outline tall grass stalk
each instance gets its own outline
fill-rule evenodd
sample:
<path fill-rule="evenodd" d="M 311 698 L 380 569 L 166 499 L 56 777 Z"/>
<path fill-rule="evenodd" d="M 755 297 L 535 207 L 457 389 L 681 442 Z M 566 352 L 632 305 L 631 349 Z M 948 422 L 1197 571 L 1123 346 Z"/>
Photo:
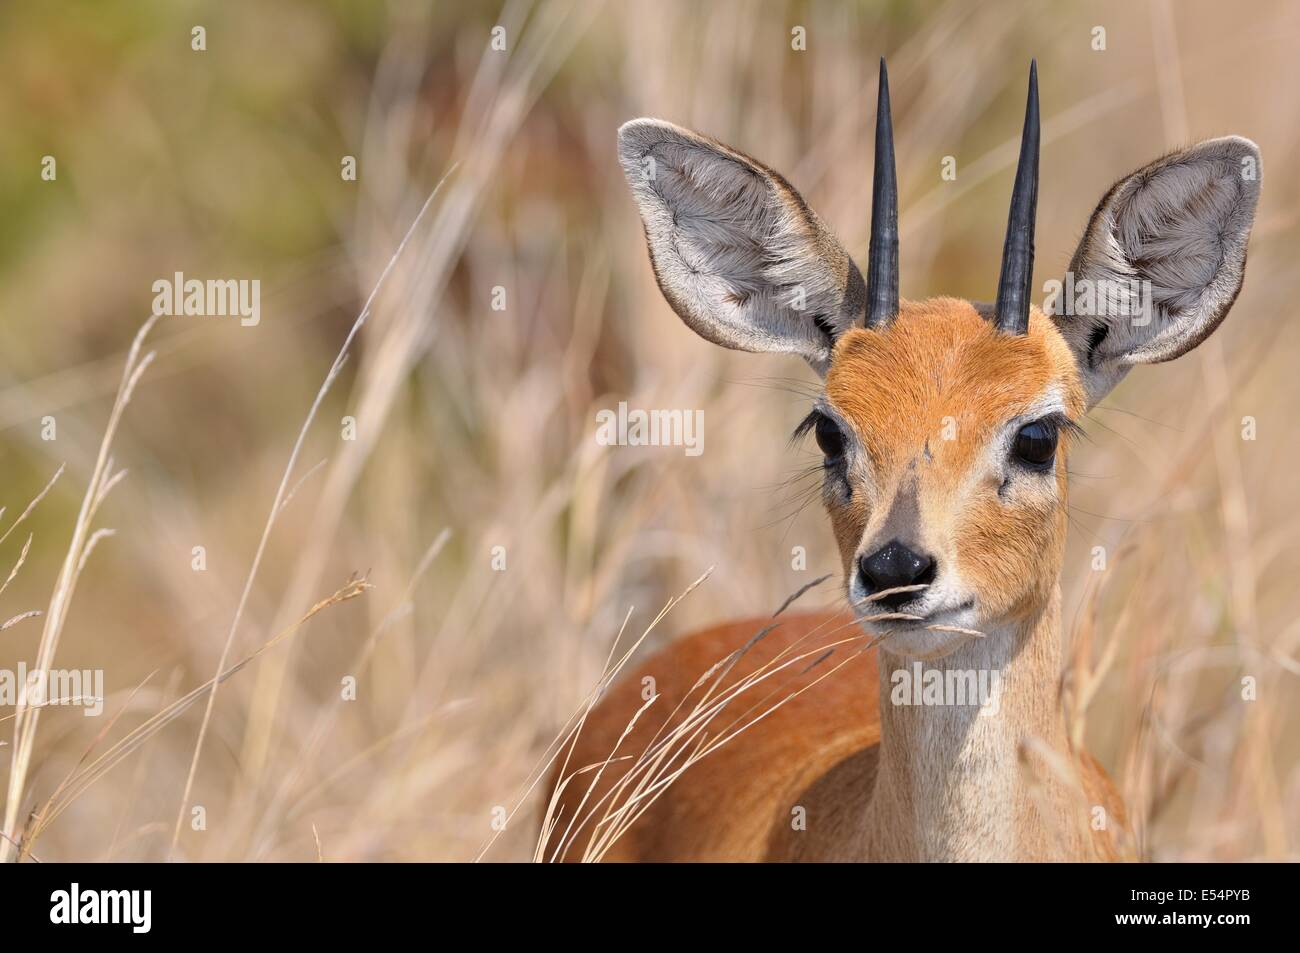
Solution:
<path fill-rule="evenodd" d="M 153 351 L 141 355 L 143 344 L 158 317 L 154 315 L 145 321 L 135 336 L 124 366 L 120 383 L 73 530 L 72 537 L 44 617 L 44 626 L 37 652 L 35 670 L 47 671 L 51 668 L 79 577 L 96 536 L 92 534 L 92 523 L 105 497 L 126 471 L 112 472 L 112 443 L 123 414 L 142 375 L 155 358 Z M 11 761 L 4 819 L 5 839 L 0 844 L 0 862 L 13 861 L 19 848 L 18 819 L 25 793 L 25 785 L 32 760 L 41 708 L 28 708 L 21 698 L 16 709 L 13 756 Z"/>

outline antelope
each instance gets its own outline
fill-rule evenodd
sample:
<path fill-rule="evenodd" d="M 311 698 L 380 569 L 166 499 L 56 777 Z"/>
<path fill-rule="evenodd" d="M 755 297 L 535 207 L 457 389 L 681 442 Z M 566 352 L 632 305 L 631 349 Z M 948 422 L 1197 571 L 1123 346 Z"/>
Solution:
<path fill-rule="evenodd" d="M 1062 296 L 1042 310 L 1031 301 L 1040 135 L 1036 62 L 1030 65 L 1028 97 L 995 302 L 991 305 L 949 297 L 900 301 L 898 204 L 888 80 L 883 58 L 879 77 L 870 235 L 866 281 L 844 248 L 783 176 L 726 145 L 665 121 L 637 118 L 618 130 L 619 158 L 641 217 L 655 278 L 670 307 L 701 337 L 730 349 L 800 355 L 823 379 L 820 395 L 796 434 L 812 434 L 824 458 L 822 495 L 841 557 L 847 611 L 748 619 L 680 638 L 608 689 L 588 717 L 567 764 L 601 768 L 552 780 L 557 830 L 574 829 L 558 856 L 580 859 L 601 812 L 584 821 L 575 811 L 610 794 L 638 751 L 689 710 L 701 676 L 723 658 L 726 685 L 848 626 L 870 649 L 842 645 L 827 663 L 792 668 L 788 700 L 665 786 L 603 857 L 615 860 L 1022 861 L 1116 859 L 1124 807 L 1103 768 L 1068 736 L 1059 689 L 1063 666 L 1060 578 L 1067 524 L 1067 457 L 1083 416 L 1136 366 L 1171 360 L 1191 351 L 1220 325 L 1240 290 L 1260 185 L 1260 156 L 1255 142 L 1235 136 L 1211 139 L 1166 155 L 1114 183 L 1097 204 L 1068 268 L 1073 284 L 1112 289 L 1078 305 Z M 900 704 L 899 673 L 947 676 L 998 673 L 999 704 Z M 637 721 L 647 675 L 659 697 Z"/>

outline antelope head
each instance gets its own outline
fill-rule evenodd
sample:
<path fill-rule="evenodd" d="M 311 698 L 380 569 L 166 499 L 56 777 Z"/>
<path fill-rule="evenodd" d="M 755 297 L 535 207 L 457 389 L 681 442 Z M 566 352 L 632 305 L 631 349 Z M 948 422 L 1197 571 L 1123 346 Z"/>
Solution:
<path fill-rule="evenodd" d="M 719 142 L 660 120 L 629 121 L 619 132 L 620 159 L 640 212 L 657 281 L 670 306 L 699 335 L 726 348 L 799 354 L 824 378 L 824 390 L 798 432 L 813 434 L 824 456 L 823 498 L 837 537 L 850 601 L 867 631 L 888 636 L 891 652 L 926 660 L 948 655 L 974 636 L 956 630 L 992 630 L 1024 619 L 1043 608 L 1058 584 L 1067 522 L 1067 456 L 1083 415 L 1137 364 L 1167 361 L 1187 353 L 1219 326 L 1240 289 L 1261 179 L 1256 144 L 1237 136 L 1209 140 L 1165 156 L 1118 181 L 1098 203 L 1070 264 L 1065 288 L 1089 289 L 1089 295 L 1064 296 L 1045 312 L 1031 302 L 1039 143 L 1039 107 L 1035 66 L 1031 66 L 1026 114 L 995 302 L 991 306 L 944 296 L 914 303 L 899 298 L 898 206 L 888 82 L 882 59 L 878 98 L 871 228 L 866 281 L 844 248 L 788 182 L 774 171 Z M 903 590 L 868 602 L 875 593 Z"/>

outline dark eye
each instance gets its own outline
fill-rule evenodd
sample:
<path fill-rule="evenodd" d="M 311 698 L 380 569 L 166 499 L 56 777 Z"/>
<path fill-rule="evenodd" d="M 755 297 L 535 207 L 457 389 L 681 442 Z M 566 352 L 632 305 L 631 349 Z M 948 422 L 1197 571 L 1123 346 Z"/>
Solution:
<path fill-rule="evenodd" d="M 1058 440 L 1058 428 L 1046 421 L 1035 421 L 1024 426 L 1017 432 L 1013 445 L 1013 455 L 1019 461 L 1028 466 L 1039 469 L 1046 469 L 1051 463 L 1054 457 Z"/>
<path fill-rule="evenodd" d="M 842 458 L 844 450 L 844 440 L 843 435 L 836 423 L 825 415 L 819 415 L 815 425 L 815 437 L 818 445 L 824 454 L 828 463 L 836 462 Z"/>

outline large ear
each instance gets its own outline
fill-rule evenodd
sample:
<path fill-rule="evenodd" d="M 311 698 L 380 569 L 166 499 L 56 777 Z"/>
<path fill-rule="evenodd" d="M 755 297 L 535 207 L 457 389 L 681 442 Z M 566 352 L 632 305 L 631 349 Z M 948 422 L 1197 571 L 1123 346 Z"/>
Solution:
<path fill-rule="evenodd" d="M 867 294 L 862 276 L 843 248 L 783 177 L 720 143 L 663 121 L 638 118 L 619 129 L 619 157 L 642 218 L 654 272 L 665 298 L 686 324 L 707 340 L 736 350 L 798 353 L 824 375 L 835 338 L 861 319 Z"/>
<path fill-rule="evenodd" d="M 1228 137 L 1205 141 L 1162 158 L 1114 184 L 1098 205 L 1070 265 L 1070 272 L 1053 307 L 1055 323 L 1074 350 L 1091 405 L 1103 398 L 1135 364 L 1173 360 L 1200 344 L 1224 319 L 1243 283 L 1247 245 L 1260 191 L 1261 167 L 1258 146 L 1243 137 Z"/>

